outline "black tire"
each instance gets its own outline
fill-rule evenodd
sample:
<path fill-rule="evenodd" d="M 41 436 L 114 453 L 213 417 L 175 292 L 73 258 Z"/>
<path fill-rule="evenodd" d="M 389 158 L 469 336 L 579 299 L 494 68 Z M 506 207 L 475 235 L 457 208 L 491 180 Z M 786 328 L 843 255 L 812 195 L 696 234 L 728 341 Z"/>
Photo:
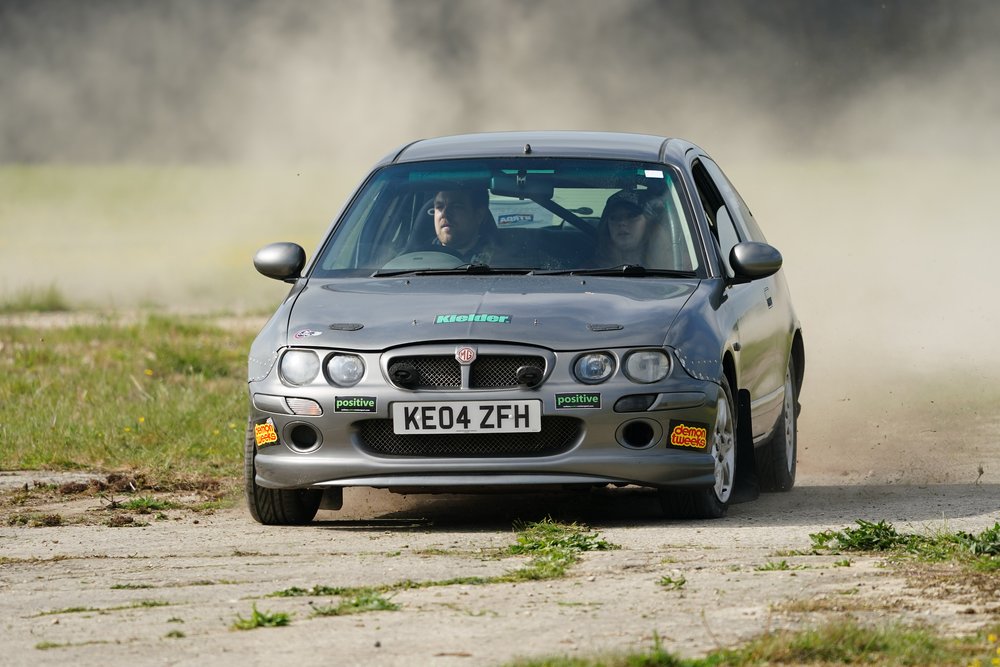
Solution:
<path fill-rule="evenodd" d="M 794 487 L 797 464 L 797 401 L 794 360 L 790 357 L 785 379 L 785 393 L 781 415 L 775 428 L 775 432 L 768 441 L 757 449 L 755 455 L 758 476 L 761 490 L 767 492 L 787 492 Z"/>
<path fill-rule="evenodd" d="M 272 489 L 259 486 L 255 481 L 256 472 L 255 468 L 256 444 L 254 437 L 254 423 L 249 419 L 245 443 L 244 472 L 245 494 L 251 515 L 257 522 L 267 525 L 301 525 L 309 523 L 316 516 L 322 497 L 322 491 L 303 489 Z"/>
<path fill-rule="evenodd" d="M 712 519 L 721 518 L 726 515 L 736 482 L 735 476 L 737 468 L 736 425 L 737 413 L 732 390 L 726 381 L 723 385 L 723 394 L 718 403 L 717 418 L 710 450 L 715 462 L 715 471 L 716 483 L 711 487 L 686 491 L 670 489 L 661 489 L 659 493 L 662 510 L 668 518 L 691 519 Z"/>

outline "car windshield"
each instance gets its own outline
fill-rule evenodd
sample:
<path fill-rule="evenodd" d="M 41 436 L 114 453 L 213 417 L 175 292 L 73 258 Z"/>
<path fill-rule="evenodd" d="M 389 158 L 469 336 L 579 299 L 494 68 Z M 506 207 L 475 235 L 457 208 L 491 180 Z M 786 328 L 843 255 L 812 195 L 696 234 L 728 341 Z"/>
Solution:
<path fill-rule="evenodd" d="M 677 174 L 667 165 L 596 159 L 509 158 L 441 161 L 392 165 L 377 171 L 360 192 L 323 247 L 311 277 L 387 276 L 407 274 L 588 272 L 592 274 L 632 276 L 695 276 L 700 266 L 698 245 Z"/>

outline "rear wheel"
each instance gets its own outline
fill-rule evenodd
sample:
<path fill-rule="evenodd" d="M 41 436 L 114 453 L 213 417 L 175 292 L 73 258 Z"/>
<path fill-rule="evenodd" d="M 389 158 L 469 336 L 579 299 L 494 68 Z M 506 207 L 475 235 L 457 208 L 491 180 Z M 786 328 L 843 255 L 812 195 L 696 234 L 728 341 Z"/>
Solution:
<path fill-rule="evenodd" d="M 794 363 L 791 357 L 786 371 L 782 412 L 773 434 L 768 442 L 756 450 L 757 473 L 762 491 L 790 491 L 794 485 L 796 473 L 797 445 L 797 424 Z"/>
<path fill-rule="evenodd" d="M 726 515 L 735 484 L 736 460 L 736 409 L 732 391 L 726 381 L 717 404 L 716 423 L 709 453 L 713 456 L 715 482 L 712 487 L 687 491 L 663 489 L 659 492 L 662 509 L 669 518 L 709 519 L 720 518 Z"/>
<path fill-rule="evenodd" d="M 256 482 L 255 458 L 257 449 L 254 434 L 254 423 L 249 419 L 245 444 L 244 472 L 245 494 L 250 512 L 255 520 L 266 525 L 300 525 L 308 523 L 314 518 L 322 498 L 322 491 L 303 489 L 272 489 L 260 486 Z"/>

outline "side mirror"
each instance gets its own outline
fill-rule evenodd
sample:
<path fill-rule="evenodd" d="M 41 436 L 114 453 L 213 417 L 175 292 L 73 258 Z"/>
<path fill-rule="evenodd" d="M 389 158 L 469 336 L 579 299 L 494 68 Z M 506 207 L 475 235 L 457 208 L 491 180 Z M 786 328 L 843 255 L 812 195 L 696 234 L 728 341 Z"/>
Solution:
<path fill-rule="evenodd" d="M 281 281 L 294 283 L 300 276 L 306 261 L 306 254 L 302 247 L 296 244 L 287 242 L 281 242 L 268 245 L 256 252 L 253 259 L 254 266 L 258 272 L 267 277 Z"/>
<path fill-rule="evenodd" d="M 743 283 L 758 279 L 769 277 L 777 272 L 782 266 L 782 257 L 779 251 L 768 244 L 756 242 L 744 242 L 734 245 L 730 253 L 729 262 L 735 274 L 734 283 Z"/>

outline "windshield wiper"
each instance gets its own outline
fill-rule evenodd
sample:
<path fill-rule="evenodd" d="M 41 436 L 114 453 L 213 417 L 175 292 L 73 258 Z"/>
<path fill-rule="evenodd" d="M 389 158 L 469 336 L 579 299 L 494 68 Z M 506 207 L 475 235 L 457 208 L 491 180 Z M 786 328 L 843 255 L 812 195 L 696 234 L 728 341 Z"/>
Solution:
<path fill-rule="evenodd" d="M 640 265 L 627 264 L 619 266 L 589 269 L 573 269 L 546 271 L 534 271 L 532 275 L 577 275 L 586 276 L 661 277 L 695 278 L 697 274 L 693 271 L 689 271 L 647 268 Z"/>
<path fill-rule="evenodd" d="M 420 276 L 429 275 L 526 275 L 532 272 L 532 268 L 502 267 L 493 268 L 487 265 L 475 263 L 477 264 L 466 264 L 451 268 L 423 269 L 379 270 L 374 272 L 370 277 L 388 277 L 408 275 Z"/>

